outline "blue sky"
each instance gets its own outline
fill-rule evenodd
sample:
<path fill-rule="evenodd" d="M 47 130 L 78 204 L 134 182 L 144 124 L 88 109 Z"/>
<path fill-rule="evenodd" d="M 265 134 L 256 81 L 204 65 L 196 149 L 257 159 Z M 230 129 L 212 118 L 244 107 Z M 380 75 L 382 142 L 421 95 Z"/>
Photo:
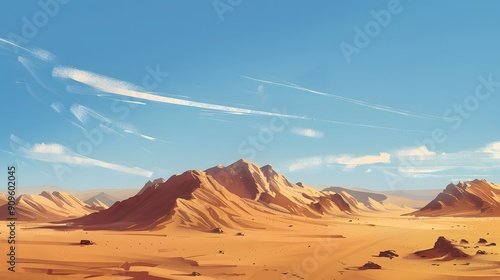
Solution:
<path fill-rule="evenodd" d="M 120 188 L 140 188 L 149 178 L 166 177 L 191 169 L 205 169 L 218 164 L 226 165 L 240 158 L 246 158 L 260 165 L 270 164 L 294 182 L 300 181 L 315 186 L 343 185 L 377 189 L 441 188 L 451 181 L 481 178 L 500 183 L 500 122 L 497 115 L 500 98 L 500 46 L 498 1 L 244 1 L 149 1 L 146 5 L 135 1 L 4 1 L 0 10 L 0 82 L 2 86 L 0 120 L 0 165 L 18 164 L 21 186 L 56 185 L 69 189 Z"/>

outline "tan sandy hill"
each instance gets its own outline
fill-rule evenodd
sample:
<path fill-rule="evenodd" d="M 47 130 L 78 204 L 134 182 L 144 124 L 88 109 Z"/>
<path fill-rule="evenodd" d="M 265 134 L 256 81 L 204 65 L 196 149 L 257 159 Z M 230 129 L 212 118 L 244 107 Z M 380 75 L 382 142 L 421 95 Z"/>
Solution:
<path fill-rule="evenodd" d="M 22 186 L 17 189 L 17 194 L 23 194 L 38 195 L 43 192 L 47 192 L 51 193 L 56 192 L 65 193 L 69 193 L 71 194 L 80 200 L 90 205 L 94 204 L 93 203 L 92 199 L 95 198 L 100 201 L 107 206 L 111 206 L 114 202 L 123 200 L 135 195 L 140 189 L 97 189 L 83 190 L 65 189 L 58 186 L 50 185 L 45 185 L 43 186 Z M 3 205 L 2 199 L 0 196 L 0 205 Z"/>
<path fill-rule="evenodd" d="M 40 195 L 34 195 L 24 194 L 19 196 L 16 200 L 16 216 L 18 220 L 33 221 L 54 221 L 82 216 L 95 212 L 101 208 L 91 207 L 74 196 L 67 193 L 55 191 L 53 192 L 43 191 Z M 7 206 L 9 205 L 5 204 L 0 207 L 0 213 L 5 218 L 8 212 Z"/>
<path fill-rule="evenodd" d="M 54 185 L 42 185 L 40 186 L 18 186 L 16 190 L 17 194 L 26 194 L 37 195 L 43 192 L 43 191 L 52 192 L 56 191 L 61 192 L 67 192 L 69 191 L 61 187 Z"/>
<path fill-rule="evenodd" d="M 3 205 L 7 203 L 8 202 L 8 198 L 5 194 L 1 193 L 0 194 L 0 205 Z"/>
<path fill-rule="evenodd" d="M 220 165 L 203 171 L 193 170 L 173 176 L 166 181 L 162 179 L 147 183 L 138 194 L 130 198 L 116 203 L 108 209 L 70 221 L 74 226 L 92 229 L 115 229 L 119 230 L 134 229 L 155 229 L 162 228 L 169 224 L 181 225 L 204 230 L 210 230 L 218 227 L 227 228 L 236 228 L 257 226 L 262 226 L 262 221 L 253 218 L 257 215 L 262 216 L 291 215 L 303 217 L 319 218 L 325 215 L 349 215 L 373 210 L 366 207 L 352 196 L 345 192 L 336 193 L 332 192 L 320 192 L 301 183 L 295 184 L 289 182 L 283 175 L 279 174 L 269 165 L 260 167 L 245 160 L 240 160 L 226 167 Z M 380 204 L 379 208 L 387 209 Z"/>
<path fill-rule="evenodd" d="M 111 206 L 116 202 L 121 200 L 105 192 L 100 192 L 99 194 L 95 195 L 88 199 L 84 201 L 87 204 L 91 206 L 102 207 L 103 207 L 107 208 Z"/>
<path fill-rule="evenodd" d="M 419 210 L 409 214 L 417 216 L 445 216 L 468 217 L 500 216 L 500 185 L 489 182 L 485 180 L 475 180 L 456 184 L 450 183 L 443 192 L 437 195 L 437 197 L 424 207 Z"/>

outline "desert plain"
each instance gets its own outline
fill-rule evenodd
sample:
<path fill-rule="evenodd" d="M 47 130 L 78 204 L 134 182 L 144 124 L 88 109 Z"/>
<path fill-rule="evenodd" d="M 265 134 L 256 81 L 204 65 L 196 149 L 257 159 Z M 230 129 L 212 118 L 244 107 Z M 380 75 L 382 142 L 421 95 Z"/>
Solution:
<path fill-rule="evenodd" d="M 349 216 L 311 220 L 306 218 L 278 216 L 260 223 L 269 225 L 261 229 L 232 229 L 219 233 L 205 232 L 171 225 L 161 230 L 151 231 L 61 230 L 42 227 L 52 225 L 26 222 L 19 223 L 17 252 L 18 262 L 15 273 L 9 272 L 5 264 L 0 275 L 3 279 L 193 279 L 192 272 L 202 274 L 194 279 L 396 279 L 500 279 L 499 247 L 476 245 L 480 237 L 492 242 L 500 240 L 499 218 L 409 217 L 399 210 L 369 215 Z M 414 255 L 415 251 L 431 248 L 439 236 L 458 241 L 464 238 L 470 242 L 463 251 L 470 254 L 469 258 L 452 260 L 424 259 Z M 367 260 L 381 265 L 382 269 L 358 270 Z M 394 250 L 399 256 L 392 259 L 377 256 L 379 251 Z M 93 240 L 97 245 L 85 246 L 78 244 L 81 239 Z M 475 255 L 479 249 L 486 251 L 487 255 Z M 1 248 L 5 248 L 6 242 L 2 240 Z M 239 231 L 245 236 L 238 236 Z"/>

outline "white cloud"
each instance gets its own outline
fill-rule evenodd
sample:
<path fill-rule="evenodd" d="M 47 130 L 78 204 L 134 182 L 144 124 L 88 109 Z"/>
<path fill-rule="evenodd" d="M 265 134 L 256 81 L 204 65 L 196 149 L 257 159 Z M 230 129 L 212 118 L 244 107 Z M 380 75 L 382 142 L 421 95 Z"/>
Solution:
<path fill-rule="evenodd" d="M 435 152 L 429 151 L 427 147 L 425 146 L 422 146 L 418 147 L 406 149 L 405 149 L 397 151 L 397 155 L 401 157 L 406 156 L 435 156 L 436 154 Z"/>
<path fill-rule="evenodd" d="M 399 166 L 397 168 L 402 177 L 418 178 L 436 176 L 447 176 L 438 172 L 460 169 L 471 171 L 483 171 L 495 169 L 500 169 L 500 142 L 494 142 L 486 145 L 484 148 L 479 148 L 447 153 L 437 153 L 430 151 L 424 146 L 405 150 L 401 150 L 396 153 L 399 160 Z M 483 175 L 477 175 L 478 178 Z"/>
<path fill-rule="evenodd" d="M 487 145 L 484 151 L 487 153 L 491 154 L 495 159 L 500 159 L 500 141 L 498 142 L 494 142 Z"/>
<path fill-rule="evenodd" d="M 487 145 L 486 148 L 491 151 L 498 152 L 500 152 L 500 141 L 498 142 L 494 142 Z"/>
<path fill-rule="evenodd" d="M 56 143 L 40 144 L 35 144 L 30 147 L 19 147 L 19 151 L 25 156 L 39 161 L 55 163 L 62 163 L 70 165 L 89 166 L 94 166 L 112 170 L 145 177 L 150 178 L 154 172 L 136 167 L 130 167 L 111 163 L 87 157 L 85 157 L 71 151 L 64 146 Z"/>
<path fill-rule="evenodd" d="M 65 150 L 66 149 L 62 146 L 57 144 L 47 144 L 41 143 L 43 144 L 36 144 L 32 146 L 31 150 L 33 153 L 42 154 L 49 154 L 60 155 L 64 154 Z"/>
<path fill-rule="evenodd" d="M 307 137 L 316 138 L 322 138 L 324 137 L 324 133 L 323 132 L 307 128 L 292 128 L 291 131 L 294 134 Z"/>
<path fill-rule="evenodd" d="M 288 170 L 291 172 L 299 170 L 318 167 L 324 165 L 332 165 L 332 164 L 345 166 L 346 170 L 355 168 L 355 167 L 363 165 L 367 165 L 383 163 L 391 163 L 391 155 L 387 153 L 381 153 L 378 155 L 369 155 L 357 157 L 350 155 L 332 155 L 321 157 L 323 156 L 312 157 L 299 159 L 295 161 L 288 165 Z"/>
<path fill-rule="evenodd" d="M 303 158 L 298 160 L 288 166 L 289 173 L 290 172 L 292 172 L 300 170 L 318 167 L 322 165 L 323 161 L 322 157 L 318 156 L 319 157 L 315 157 Z"/>
<path fill-rule="evenodd" d="M 369 155 L 357 157 L 345 156 L 336 157 L 334 156 L 329 159 L 330 163 L 336 163 L 341 165 L 345 165 L 348 169 L 354 168 L 360 165 L 366 165 L 382 163 L 390 163 L 391 161 L 391 155 L 387 153 L 381 153 L 378 155 Z"/>
<path fill-rule="evenodd" d="M 367 173 L 371 173 L 374 171 L 372 169 L 368 169 L 364 172 Z"/>

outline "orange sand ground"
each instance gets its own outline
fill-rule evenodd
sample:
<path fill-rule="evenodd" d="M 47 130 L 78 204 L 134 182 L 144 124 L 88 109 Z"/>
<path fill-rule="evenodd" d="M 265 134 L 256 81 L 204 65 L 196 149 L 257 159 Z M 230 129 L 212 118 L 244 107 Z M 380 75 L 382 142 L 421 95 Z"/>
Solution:
<path fill-rule="evenodd" d="M 7 272 L 6 256 L 7 244 L 5 240 L 7 233 L 3 226 L 0 230 L 0 258 L 1 264 L 0 279 L 90 279 L 94 280 L 109 279 L 249 279 L 265 280 L 270 279 L 385 279 L 500 279 L 500 247 L 475 246 L 480 237 L 490 242 L 500 243 L 500 218 L 425 218 L 401 217 L 402 212 L 391 212 L 362 216 L 356 216 L 326 219 L 307 219 L 275 216 L 274 220 L 261 221 L 267 229 L 227 229 L 221 234 L 202 232 L 172 225 L 159 231 L 138 232 L 96 231 L 40 229 L 35 227 L 48 224 L 18 223 L 17 273 Z M 470 259 L 445 261 L 421 259 L 410 253 L 420 250 L 432 248 L 437 238 L 442 235 L 451 240 L 468 239 L 470 248 L 462 251 L 475 256 Z M 401 256 L 393 259 L 375 257 L 380 251 L 393 249 Z M 382 266 L 381 270 L 357 270 L 369 260 Z M 82 239 L 94 240 L 98 245 L 82 246 L 77 244 Z M 487 251 L 487 255 L 474 255 L 478 249 Z M 202 275 L 195 278 L 190 275 L 194 270 Z M 245 236 L 236 236 L 241 231 Z"/>

